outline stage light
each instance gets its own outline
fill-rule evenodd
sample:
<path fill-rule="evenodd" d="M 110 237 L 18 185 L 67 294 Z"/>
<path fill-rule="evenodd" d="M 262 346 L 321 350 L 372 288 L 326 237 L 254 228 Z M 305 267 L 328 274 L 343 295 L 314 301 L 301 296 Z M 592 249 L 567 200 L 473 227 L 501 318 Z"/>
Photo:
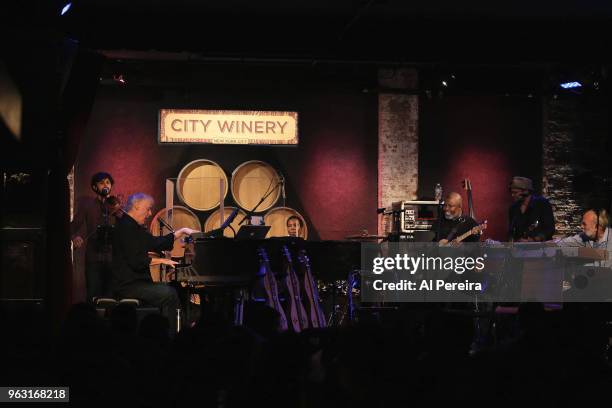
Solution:
<path fill-rule="evenodd" d="M 127 81 L 123 75 L 124 74 L 114 74 L 113 76 L 113 80 L 121 85 L 126 85 L 127 83 Z"/>
<path fill-rule="evenodd" d="M 73 3 L 69 2 L 62 8 L 60 15 L 62 16 L 66 14 L 71 8 Z"/>
<path fill-rule="evenodd" d="M 454 87 L 456 77 L 454 73 L 450 73 L 445 75 L 444 75 L 440 78 L 440 82 L 441 86 L 445 88 Z"/>
<path fill-rule="evenodd" d="M 582 84 L 580 82 L 574 81 L 572 82 L 568 82 L 562 83 L 560 84 L 561 88 L 566 89 L 578 88 L 582 87 Z"/>

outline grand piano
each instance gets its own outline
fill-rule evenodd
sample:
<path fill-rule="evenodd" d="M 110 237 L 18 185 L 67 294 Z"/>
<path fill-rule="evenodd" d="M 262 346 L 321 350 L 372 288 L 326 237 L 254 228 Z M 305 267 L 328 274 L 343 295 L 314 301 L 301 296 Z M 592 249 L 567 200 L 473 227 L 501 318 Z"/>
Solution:
<path fill-rule="evenodd" d="M 186 299 L 191 298 L 190 293 L 205 293 L 211 307 L 227 315 L 230 311 L 234 314 L 233 319 L 236 324 L 241 324 L 244 304 L 248 300 L 256 299 L 258 291 L 258 275 L 261 264 L 259 252 L 263 249 L 267 254 L 271 271 L 279 276 L 283 274 L 283 246 L 287 246 L 295 265 L 298 252 L 305 251 L 310 261 L 311 272 L 318 283 L 319 292 L 325 315 L 330 325 L 340 324 L 348 313 L 346 281 L 360 268 L 361 256 L 360 243 L 355 241 L 306 241 L 302 238 L 290 237 L 244 240 L 222 237 L 194 239 L 185 252 L 185 263 L 176 268 L 175 280 L 188 291 Z M 190 301 L 185 303 L 188 321 L 192 315 Z"/>
<path fill-rule="evenodd" d="M 360 268 L 361 258 L 360 242 L 350 241 L 306 241 L 301 238 L 293 237 L 246 240 L 239 240 L 227 238 L 207 239 L 196 239 L 193 244 L 193 257 L 189 268 L 180 268 L 177 272 L 177 280 L 213 285 L 247 285 L 253 281 L 259 268 L 258 248 L 264 248 L 270 260 L 270 265 L 273 271 L 278 271 L 282 264 L 282 246 L 286 245 L 294 255 L 300 250 L 305 250 L 311 260 L 311 268 L 316 278 L 325 282 L 333 282 L 339 280 L 346 280 L 351 271 Z"/>

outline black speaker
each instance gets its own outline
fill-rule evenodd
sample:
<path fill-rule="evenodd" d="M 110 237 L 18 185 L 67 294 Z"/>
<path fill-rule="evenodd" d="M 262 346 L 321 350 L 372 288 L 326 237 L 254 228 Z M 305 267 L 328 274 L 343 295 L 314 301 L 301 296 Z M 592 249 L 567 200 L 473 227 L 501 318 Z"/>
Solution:
<path fill-rule="evenodd" d="M 0 214 L 0 227 L 44 227 L 46 223 L 48 188 L 48 171 L 43 168 L 24 167 L 19 169 L 3 169 L 0 175 L 2 178 L 2 182 L 0 186 L 0 196 L 3 203 Z"/>
<path fill-rule="evenodd" d="M 0 339 L 0 345 L 12 347 L 18 347 L 23 350 L 27 348 L 31 350 L 41 350 L 46 345 L 48 345 L 49 337 L 52 333 L 51 326 L 51 321 L 45 303 L 42 299 L 0 299 L 0 321 L 2 325 L 2 335 Z M 19 366 L 23 367 L 26 363 L 23 359 L 30 356 L 19 356 L 15 361 L 19 361 Z M 8 351 L 10 354 L 10 349 L 3 348 L 1 353 Z M 2 365 L 0 372 L 8 367 Z M 2 354 L 6 357 L 16 357 L 6 354 Z"/>
<path fill-rule="evenodd" d="M 0 230 L 0 253 L 1 257 L 0 282 L 0 299 L 45 299 L 45 236 L 43 228 L 15 228 L 5 227 Z"/>

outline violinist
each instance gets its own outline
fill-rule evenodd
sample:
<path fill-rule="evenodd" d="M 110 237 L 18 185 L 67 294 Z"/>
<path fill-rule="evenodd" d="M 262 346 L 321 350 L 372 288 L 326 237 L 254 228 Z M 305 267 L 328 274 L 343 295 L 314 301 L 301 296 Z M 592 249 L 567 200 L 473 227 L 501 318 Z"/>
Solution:
<path fill-rule="evenodd" d="M 76 204 L 76 211 L 71 226 L 72 241 L 75 249 L 85 249 L 85 273 L 87 301 L 91 301 L 96 297 L 110 296 L 112 249 L 111 236 L 118 212 L 116 211 L 119 205 L 118 200 L 110 195 L 114 185 L 114 178 L 108 172 L 98 172 L 92 176 L 90 185 L 94 195 L 79 198 Z"/>

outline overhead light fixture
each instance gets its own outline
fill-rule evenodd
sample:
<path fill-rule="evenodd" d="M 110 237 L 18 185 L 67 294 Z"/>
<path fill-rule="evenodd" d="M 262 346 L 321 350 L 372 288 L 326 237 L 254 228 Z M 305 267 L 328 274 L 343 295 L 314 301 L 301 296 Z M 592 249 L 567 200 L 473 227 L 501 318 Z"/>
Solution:
<path fill-rule="evenodd" d="M 71 8 L 72 7 L 72 3 L 70 2 L 66 4 L 65 4 L 61 11 L 60 15 L 62 16 L 66 14 Z"/>
<path fill-rule="evenodd" d="M 574 82 L 568 82 L 562 83 L 561 82 L 560 87 L 564 89 L 570 89 L 583 87 L 581 83 L 577 81 L 572 81 Z"/>

